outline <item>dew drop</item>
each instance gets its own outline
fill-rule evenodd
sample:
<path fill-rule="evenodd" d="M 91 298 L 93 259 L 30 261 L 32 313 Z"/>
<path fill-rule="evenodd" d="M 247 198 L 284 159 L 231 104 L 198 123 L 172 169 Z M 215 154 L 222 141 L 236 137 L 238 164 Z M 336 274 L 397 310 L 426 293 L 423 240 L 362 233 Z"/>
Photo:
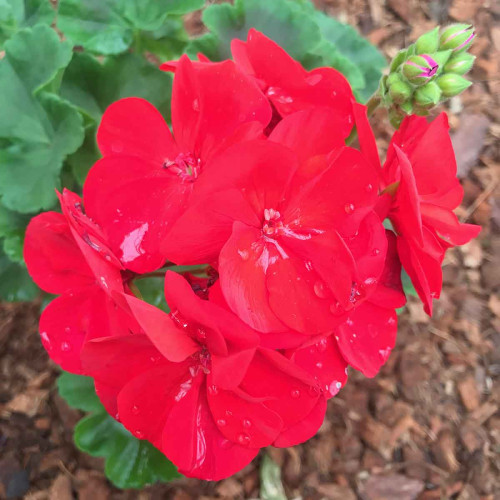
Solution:
<path fill-rule="evenodd" d="M 322 298 L 326 298 L 327 296 L 327 294 L 324 283 L 320 281 L 316 281 L 314 285 L 314 292 L 317 297 Z"/>
<path fill-rule="evenodd" d="M 139 409 L 137 405 L 133 405 L 131 410 L 132 414 L 137 415 L 139 414 Z"/>
<path fill-rule="evenodd" d="M 308 84 L 312 86 L 314 86 L 318 84 L 322 79 L 323 78 L 321 74 L 314 74 L 309 76 L 305 79 Z"/>
<path fill-rule="evenodd" d="M 250 436 L 244 433 L 242 433 L 238 435 L 238 441 L 241 445 L 245 445 L 249 444 L 250 440 Z"/>
<path fill-rule="evenodd" d="M 51 342 L 47 332 L 43 331 L 45 332 L 41 332 L 41 338 L 45 344 L 45 347 L 49 350 L 53 349 L 52 348 Z"/>
<path fill-rule="evenodd" d="M 70 334 L 71 332 L 71 328 L 69 327 L 65 327 L 65 328 L 64 330 L 66 334 Z"/>
<path fill-rule="evenodd" d="M 382 358 L 382 362 L 385 363 L 390 355 L 392 349 L 389 347 L 385 348 L 387 349 L 380 349 L 379 352 Z"/>
<path fill-rule="evenodd" d="M 319 352 L 323 352 L 326 350 L 327 346 L 327 339 L 321 339 L 316 345 L 317 349 Z"/>
<path fill-rule="evenodd" d="M 305 265 L 307 271 L 311 271 L 313 270 L 313 266 L 311 261 L 307 261 L 306 260 Z"/>
<path fill-rule="evenodd" d="M 369 183 L 369 184 L 366 185 L 366 191 L 368 192 L 372 192 L 373 190 L 373 185 Z"/>
<path fill-rule="evenodd" d="M 233 412 L 229 410 L 226 410 L 225 414 L 227 415 L 225 416 L 231 417 L 233 414 Z"/>
<path fill-rule="evenodd" d="M 378 256 L 380 253 L 380 249 L 376 248 L 375 247 L 372 251 L 372 255 L 374 256 Z"/>
<path fill-rule="evenodd" d="M 132 433 L 139 439 L 143 439 L 144 437 L 144 433 L 140 430 L 136 430 Z"/>
<path fill-rule="evenodd" d="M 220 427 L 224 427 L 226 424 L 227 423 L 226 420 L 222 419 L 218 419 L 217 421 L 217 425 Z"/>
<path fill-rule="evenodd" d="M 354 204 L 350 203 L 349 203 L 344 206 L 345 213 L 346 212 L 348 214 L 352 214 L 354 212 L 355 208 Z"/>
<path fill-rule="evenodd" d="M 334 396 L 338 393 L 342 386 L 342 384 L 341 383 L 337 381 L 333 381 L 329 386 L 328 389 L 329 393 L 333 396 Z"/>
<path fill-rule="evenodd" d="M 319 362 L 317 362 L 315 366 L 317 367 L 315 368 L 322 369 L 323 367 L 323 363 Z"/>
<path fill-rule="evenodd" d="M 192 107 L 194 111 L 199 111 L 199 100 L 200 99 L 196 98 L 193 100 Z"/>
<path fill-rule="evenodd" d="M 68 342 L 62 342 L 60 347 L 62 352 L 67 352 L 71 351 L 72 347 Z"/>
<path fill-rule="evenodd" d="M 249 252 L 246 250 L 238 250 L 238 254 L 239 254 L 243 261 L 247 261 L 249 258 Z"/>
<path fill-rule="evenodd" d="M 210 395 L 217 395 L 218 393 L 218 389 L 216 385 L 211 385 L 210 387 L 209 385 L 208 391 Z"/>
<path fill-rule="evenodd" d="M 291 397 L 295 399 L 296 399 L 300 397 L 300 391 L 301 390 L 295 389 L 291 391 Z"/>
<path fill-rule="evenodd" d="M 387 321 L 387 324 L 390 325 L 394 325 L 396 323 L 396 319 L 394 317 L 390 317 Z"/>
<path fill-rule="evenodd" d="M 115 421 L 116 419 L 119 423 L 120 419 L 120 416 L 118 412 L 115 414 Z"/>
<path fill-rule="evenodd" d="M 251 427 L 252 426 L 252 422 L 248 419 L 244 419 L 242 422 L 243 427 L 247 428 L 247 429 Z"/>

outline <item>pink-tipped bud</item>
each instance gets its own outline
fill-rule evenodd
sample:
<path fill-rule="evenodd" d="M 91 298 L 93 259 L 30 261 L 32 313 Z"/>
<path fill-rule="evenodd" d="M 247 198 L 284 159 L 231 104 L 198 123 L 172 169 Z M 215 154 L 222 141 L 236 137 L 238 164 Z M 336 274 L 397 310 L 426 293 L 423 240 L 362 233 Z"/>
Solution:
<path fill-rule="evenodd" d="M 405 77 L 412 83 L 416 85 L 423 85 L 433 78 L 436 74 L 439 68 L 439 64 L 429 54 L 425 54 L 411 57 L 403 64 L 402 70 Z"/>
<path fill-rule="evenodd" d="M 454 24 L 445 29 L 440 36 L 440 42 L 439 46 L 440 50 L 452 50 L 455 52 L 459 52 L 468 49 L 476 35 L 473 26 L 465 24 Z"/>

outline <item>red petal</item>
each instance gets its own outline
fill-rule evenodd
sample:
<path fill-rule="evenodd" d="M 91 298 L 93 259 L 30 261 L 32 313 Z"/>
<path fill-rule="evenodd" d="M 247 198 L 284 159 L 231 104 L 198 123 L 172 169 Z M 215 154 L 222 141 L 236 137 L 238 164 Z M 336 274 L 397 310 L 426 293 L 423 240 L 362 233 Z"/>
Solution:
<path fill-rule="evenodd" d="M 381 367 L 386 361 L 395 344 L 397 331 L 397 315 L 394 310 L 380 307 L 369 302 L 364 302 L 350 313 L 348 319 L 337 328 L 336 337 L 342 355 L 348 363 L 368 377 L 372 377 L 376 375 Z"/>
<path fill-rule="evenodd" d="M 466 243 L 477 236 L 481 230 L 480 226 L 469 224 L 460 224 L 455 214 L 448 209 L 422 202 L 421 206 L 422 220 L 424 224 L 436 231 L 439 236 L 452 245 L 462 245 Z"/>
<path fill-rule="evenodd" d="M 347 380 L 347 364 L 340 352 L 333 336 L 329 336 L 320 340 L 309 346 L 287 352 L 287 356 L 296 364 L 304 369 L 319 381 L 327 399 L 336 395 Z"/>
<path fill-rule="evenodd" d="M 228 305 L 242 320 L 253 328 L 261 332 L 285 331 L 286 327 L 281 323 L 269 307 L 266 285 L 266 274 L 270 261 L 275 258 L 271 245 L 266 245 L 261 238 L 261 231 L 236 221 L 233 227 L 233 233 L 221 252 L 219 262 L 220 281 L 223 293 Z"/>
<path fill-rule="evenodd" d="M 180 472 L 186 476 L 215 481 L 228 477 L 247 465 L 258 453 L 259 448 L 248 448 L 232 442 L 225 438 L 217 427 L 208 405 L 205 382 L 200 387 L 201 377 L 199 381 L 195 381 L 192 387 L 186 388 L 185 394 L 177 400 L 168 417 L 164 431 L 162 448 L 165 453 L 178 467 Z"/>
<path fill-rule="evenodd" d="M 298 195 L 291 199 L 284 213 L 284 218 L 291 227 L 299 227 L 313 229 L 321 229 L 327 227 L 334 227 L 344 237 L 354 235 L 362 219 L 372 210 L 377 198 L 377 174 L 375 168 L 368 163 L 359 151 L 349 148 L 344 148 L 335 153 L 329 161 L 329 167 L 306 184 Z"/>
<path fill-rule="evenodd" d="M 208 400 L 211 412 L 218 428 L 225 437 L 234 443 L 238 443 L 247 448 L 258 448 L 269 446 L 276 438 L 283 427 L 283 422 L 279 415 L 265 406 L 261 403 L 243 399 L 233 392 L 220 390 L 208 392 Z"/>
<path fill-rule="evenodd" d="M 277 352 L 266 349 L 260 349 L 251 364 L 246 376 L 241 385 L 242 390 L 254 398 L 265 398 L 263 404 L 282 418 L 285 428 L 291 427 L 308 415 L 317 403 L 321 390 L 309 374 Z"/>
<path fill-rule="evenodd" d="M 174 80 L 172 99 L 172 122 L 176 140 L 183 150 L 192 152 L 205 163 L 220 147 L 232 142 L 231 135 L 237 132 L 239 127 L 247 123 L 255 121 L 261 123 L 260 132 L 264 129 L 271 118 L 271 109 L 268 102 L 253 82 L 240 72 L 232 60 L 214 64 L 201 64 L 195 68 L 185 55 L 179 61 Z M 250 135 L 246 139 L 255 138 Z"/>
<path fill-rule="evenodd" d="M 137 158 L 120 156 L 105 158 L 96 163 L 89 173 L 84 188 L 84 197 L 88 215 L 100 224 L 116 254 L 128 269 L 140 273 L 150 272 L 162 266 L 166 259 L 160 249 L 160 244 L 170 229 L 172 223 L 179 215 L 184 207 L 192 187 L 192 183 L 183 183 L 181 179 L 160 165 L 154 166 Z"/>
<path fill-rule="evenodd" d="M 103 115 L 97 134 L 97 141 L 103 156 L 119 155 L 124 156 L 134 156 L 140 158 L 144 161 L 149 161 L 158 166 L 162 166 L 167 158 L 173 159 L 178 155 L 179 151 L 173 139 L 167 124 L 158 110 L 146 100 L 132 97 L 119 100 L 110 105 Z"/>
<path fill-rule="evenodd" d="M 314 156 L 327 154 L 334 149 L 344 146 L 344 140 L 342 126 L 345 117 L 340 116 L 336 110 L 320 107 L 314 107 L 309 109 L 297 112 L 284 118 L 278 123 L 270 135 L 269 140 L 286 146 L 296 153 L 301 163 Z"/>
<path fill-rule="evenodd" d="M 74 239 L 66 219 L 62 214 L 54 212 L 46 212 L 33 218 L 27 227 L 24 246 L 24 258 L 29 272 L 34 281 L 43 289 L 50 293 L 57 294 L 77 288 L 92 285 L 95 281 L 93 274 Z"/>
<path fill-rule="evenodd" d="M 291 426 L 281 433 L 275 441 L 274 440 L 273 446 L 280 448 L 290 447 L 304 442 L 314 436 L 321 426 L 324 420 L 327 407 L 327 402 L 325 398 L 321 397 L 317 401 L 316 405 L 309 414 L 297 423 Z"/>
<path fill-rule="evenodd" d="M 216 260 L 223 246 L 231 235 L 232 225 L 235 219 L 251 225 L 259 225 L 259 220 L 240 190 L 231 189 L 220 192 L 215 196 L 211 194 L 203 198 L 197 203 L 190 206 L 177 220 L 162 245 L 162 251 L 169 260 L 178 264 L 202 264 Z"/>
<path fill-rule="evenodd" d="M 353 111 L 356 123 L 357 133 L 361 151 L 366 158 L 379 170 L 381 169 L 381 165 L 374 134 L 368 119 L 366 106 L 355 102 L 353 105 Z"/>
<path fill-rule="evenodd" d="M 199 347 L 185 332 L 181 331 L 168 315 L 159 309 L 135 297 L 128 295 L 124 296 L 132 312 L 145 333 L 162 355 L 169 360 L 175 362 L 181 362 L 199 350 Z"/>

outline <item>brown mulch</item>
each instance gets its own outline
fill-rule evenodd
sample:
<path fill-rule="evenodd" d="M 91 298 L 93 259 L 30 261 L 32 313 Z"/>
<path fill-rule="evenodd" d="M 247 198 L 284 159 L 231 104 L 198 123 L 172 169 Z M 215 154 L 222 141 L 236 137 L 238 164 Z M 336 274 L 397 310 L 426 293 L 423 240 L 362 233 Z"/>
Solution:
<path fill-rule="evenodd" d="M 316 4 L 355 26 L 389 56 L 437 23 L 473 21 L 479 34 L 472 51 L 478 58 L 471 76 L 475 83 L 462 97 L 453 99 L 448 106 L 459 168 L 465 191 L 464 202 L 458 213 L 462 220 L 481 224 L 484 228 L 478 240 L 449 253 L 444 264 L 444 288 L 433 318 L 426 318 L 417 300 L 411 300 L 400 320 L 398 344 L 387 365 L 375 379 L 367 379 L 352 371 L 349 383 L 329 405 L 328 416 L 317 436 L 304 445 L 288 449 L 269 449 L 269 453 L 280 466 L 288 498 L 350 500 L 358 498 L 369 500 L 495 500 L 500 499 L 500 223 L 500 24 L 500 3 L 486 0 L 385 0 L 316 0 Z M 104 479 L 102 461 L 78 452 L 72 442 L 72 428 L 82 415 L 64 404 L 54 388 L 57 371 L 43 350 L 37 332 L 38 308 L 36 304 L 1 304 L 0 309 L 0 496 L 36 500 L 172 499 L 179 500 L 220 498 L 243 499 L 259 497 L 258 459 L 234 477 L 214 484 L 186 479 L 166 485 L 157 485 L 138 492 L 116 490 Z M 379 111 L 376 127 L 381 149 L 385 149 L 391 132 L 383 111 Z"/>

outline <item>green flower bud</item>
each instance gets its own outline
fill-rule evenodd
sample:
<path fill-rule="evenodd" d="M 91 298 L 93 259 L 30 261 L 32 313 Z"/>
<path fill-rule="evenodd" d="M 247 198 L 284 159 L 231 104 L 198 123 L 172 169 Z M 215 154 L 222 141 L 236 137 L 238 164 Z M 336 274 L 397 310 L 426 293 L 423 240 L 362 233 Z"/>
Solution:
<path fill-rule="evenodd" d="M 439 87 L 442 91 L 443 96 L 448 97 L 452 97 L 457 95 L 461 93 L 471 85 L 472 83 L 461 76 L 453 73 L 444 74 L 437 79 L 437 83 Z"/>
<path fill-rule="evenodd" d="M 432 54 L 432 58 L 437 62 L 439 66 L 439 71 L 438 69 L 437 74 L 440 74 L 444 68 L 445 65 L 453 54 L 453 51 L 449 50 L 442 50 Z"/>
<path fill-rule="evenodd" d="M 394 108 L 389 109 L 389 119 L 392 126 L 396 129 L 398 129 L 401 123 L 404 118 L 405 114 Z"/>
<path fill-rule="evenodd" d="M 404 49 L 398 52 L 398 53 L 393 59 L 390 65 L 390 72 L 392 73 L 396 71 L 406 59 L 407 57 L 407 51 L 408 50 Z"/>
<path fill-rule="evenodd" d="M 454 55 L 443 68 L 446 73 L 454 73 L 459 75 L 463 75 L 470 71 L 473 65 L 475 58 L 476 57 L 466 52 L 461 52 Z"/>
<path fill-rule="evenodd" d="M 440 36 L 439 44 L 440 50 L 446 50 L 450 49 L 455 52 L 464 51 L 468 49 L 472 43 L 472 42 L 475 37 L 475 32 L 473 26 L 466 24 L 454 24 L 445 29 Z"/>
<path fill-rule="evenodd" d="M 412 87 L 408 83 L 404 82 L 398 74 L 394 73 L 388 77 L 388 92 L 390 97 L 392 101 L 399 104 L 404 102 L 410 99 L 412 95 L 413 91 Z"/>
<path fill-rule="evenodd" d="M 436 52 L 438 50 L 439 40 L 439 27 L 436 28 L 420 36 L 415 43 L 416 49 L 417 54 L 427 54 Z"/>
<path fill-rule="evenodd" d="M 412 83 L 416 85 L 422 85 L 433 79 L 439 68 L 439 64 L 429 54 L 425 54 L 411 57 L 402 65 L 402 71 L 405 77 Z"/>
<path fill-rule="evenodd" d="M 442 93 L 440 87 L 434 82 L 430 82 L 425 85 L 420 87 L 415 91 L 414 98 L 415 103 L 418 107 L 427 108 L 431 108 L 435 106 L 439 101 Z"/>
<path fill-rule="evenodd" d="M 399 106 L 404 113 L 408 114 L 412 114 L 413 106 L 412 102 L 409 100 L 405 102 L 399 105 Z"/>

